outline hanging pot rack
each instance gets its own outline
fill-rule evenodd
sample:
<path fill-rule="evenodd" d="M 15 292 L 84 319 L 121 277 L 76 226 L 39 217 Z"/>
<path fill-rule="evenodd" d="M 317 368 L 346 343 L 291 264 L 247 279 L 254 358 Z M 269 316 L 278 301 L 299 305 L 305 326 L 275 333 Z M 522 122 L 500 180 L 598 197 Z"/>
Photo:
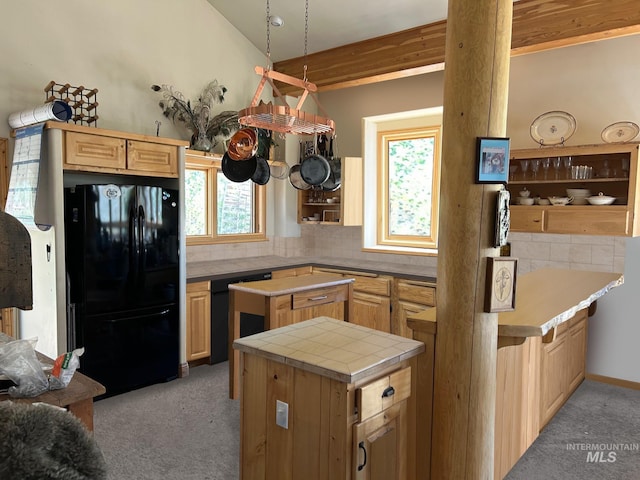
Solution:
<path fill-rule="evenodd" d="M 239 124 L 289 134 L 308 135 L 334 132 L 335 126 L 333 120 L 326 118 L 326 114 L 315 95 L 317 88 L 315 84 L 256 65 L 255 72 L 262 76 L 250 106 L 239 111 Z M 290 107 L 284 100 L 273 80 L 275 80 L 304 89 L 294 109 Z M 282 103 L 278 105 L 271 102 L 265 103 L 259 100 L 266 83 L 270 83 L 276 98 Z M 325 117 L 299 110 L 309 94 Z"/>
<path fill-rule="evenodd" d="M 254 95 L 250 106 L 238 112 L 239 123 L 244 126 L 260 128 L 282 133 L 301 135 L 324 134 L 333 132 L 335 128 L 334 121 L 326 117 L 326 113 L 315 95 L 317 88 L 315 84 L 306 80 L 306 63 L 303 80 L 274 71 L 270 68 L 255 66 L 255 72 L 262 77 Z M 304 89 L 294 109 L 289 106 L 275 84 L 273 80 Z M 260 98 L 266 82 L 272 87 L 275 99 L 279 104 L 260 102 Z M 302 111 L 301 107 L 310 94 L 323 116 Z M 270 17 L 269 0 L 267 0 L 267 56 L 270 60 L 270 32 L 269 21 Z M 307 54 L 308 8 L 308 0 L 305 1 L 305 59 Z"/>

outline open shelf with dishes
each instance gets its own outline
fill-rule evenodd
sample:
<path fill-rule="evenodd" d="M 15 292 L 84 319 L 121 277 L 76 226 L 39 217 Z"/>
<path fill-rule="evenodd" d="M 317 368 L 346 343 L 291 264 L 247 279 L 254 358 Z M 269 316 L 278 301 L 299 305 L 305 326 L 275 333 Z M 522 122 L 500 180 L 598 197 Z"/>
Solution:
<path fill-rule="evenodd" d="M 512 202 L 511 213 L 511 231 L 525 232 L 636 236 L 640 235 L 640 222 L 636 222 L 634 213 L 640 206 L 640 196 L 637 191 L 638 143 L 541 147 L 533 149 L 511 151 L 509 181 L 507 187 L 510 192 Z M 569 202 L 565 205 L 555 205 L 551 202 Z M 526 193 L 531 200 L 521 200 Z"/>

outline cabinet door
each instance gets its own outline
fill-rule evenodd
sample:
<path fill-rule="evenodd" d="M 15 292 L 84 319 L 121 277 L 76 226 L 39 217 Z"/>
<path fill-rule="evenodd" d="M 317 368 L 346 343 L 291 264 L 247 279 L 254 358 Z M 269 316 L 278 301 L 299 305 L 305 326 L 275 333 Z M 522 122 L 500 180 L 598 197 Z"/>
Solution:
<path fill-rule="evenodd" d="M 211 307 L 210 282 L 187 283 L 186 304 L 187 330 L 187 361 L 192 361 L 210 356 L 211 316 Z"/>
<path fill-rule="evenodd" d="M 566 360 L 567 354 L 566 335 L 562 334 L 550 343 L 543 344 L 541 356 L 540 402 L 540 428 L 544 427 L 562 405 L 566 398 Z"/>
<path fill-rule="evenodd" d="M 177 177 L 178 173 L 177 156 L 178 148 L 174 146 L 147 142 L 129 140 L 127 143 L 127 167 L 130 173 L 136 173 L 145 175 L 169 177 Z"/>
<path fill-rule="evenodd" d="M 123 173 L 126 167 L 126 151 L 125 140 L 119 138 L 97 135 L 72 132 L 66 132 L 65 137 L 65 151 L 63 168 L 67 170 L 78 170 L 104 172 L 116 172 Z"/>
<path fill-rule="evenodd" d="M 391 333 L 409 338 L 413 338 L 413 331 L 408 327 L 407 322 L 408 316 L 416 314 L 433 307 L 422 304 L 418 304 L 401 300 L 398 303 L 398 307 L 394 314 L 393 330 Z"/>
<path fill-rule="evenodd" d="M 382 296 L 363 293 L 359 291 L 354 291 L 353 298 L 354 307 L 353 305 L 354 318 L 349 322 L 389 333 L 391 333 L 391 323 L 390 298 Z"/>
<path fill-rule="evenodd" d="M 567 372 L 567 384 L 568 394 L 572 393 L 579 385 L 585 377 L 586 348 L 587 342 L 587 316 L 586 311 L 583 311 L 581 317 L 576 319 L 577 321 L 570 329 L 567 335 L 567 349 L 568 359 L 567 363 L 568 367 Z"/>
<path fill-rule="evenodd" d="M 400 403 L 365 421 L 354 425 L 353 446 L 354 469 L 352 477 L 356 480 L 398 480 L 406 478 L 406 437 L 407 433 L 406 416 L 406 401 Z"/>

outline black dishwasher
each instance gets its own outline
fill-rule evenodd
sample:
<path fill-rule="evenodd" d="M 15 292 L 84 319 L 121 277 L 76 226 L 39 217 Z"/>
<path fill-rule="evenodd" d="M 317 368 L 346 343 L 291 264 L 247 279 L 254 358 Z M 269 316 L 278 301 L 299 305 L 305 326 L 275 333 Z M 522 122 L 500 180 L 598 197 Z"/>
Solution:
<path fill-rule="evenodd" d="M 211 293 L 212 297 L 211 306 L 211 350 L 210 363 L 213 364 L 223 362 L 228 360 L 228 340 L 229 336 L 228 321 L 229 313 L 228 309 L 229 303 L 229 296 L 228 285 L 234 283 L 247 282 L 251 281 L 266 280 L 271 278 L 271 272 L 254 274 L 211 281 Z M 264 331 L 264 317 L 245 313 L 241 313 L 241 322 L 240 336 L 243 337 Z"/>

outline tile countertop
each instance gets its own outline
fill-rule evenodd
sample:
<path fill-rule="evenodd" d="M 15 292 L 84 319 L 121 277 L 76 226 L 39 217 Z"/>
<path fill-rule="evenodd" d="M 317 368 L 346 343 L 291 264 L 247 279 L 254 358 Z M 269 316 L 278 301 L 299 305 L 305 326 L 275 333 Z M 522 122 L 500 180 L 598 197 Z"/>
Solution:
<path fill-rule="evenodd" d="M 345 278 L 340 275 L 321 273 L 267 280 L 254 281 L 250 282 L 230 284 L 228 289 L 261 295 L 268 297 L 283 295 L 305 291 L 312 289 L 341 285 L 354 282 L 354 278 Z"/>
<path fill-rule="evenodd" d="M 433 267 L 429 267 L 388 262 L 370 262 L 345 258 L 319 257 L 296 257 L 263 256 L 259 257 L 252 257 L 187 263 L 187 281 L 191 282 L 229 278 L 235 277 L 239 274 L 251 274 L 309 265 L 320 267 L 342 269 L 381 274 L 387 274 L 410 279 L 435 282 L 437 269 Z"/>
<path fill-rule="evenodd" d="M 233 347 L 242 352 L 256 355 L 339 381 L 346 383 L 355 383 L 425 351 L 425 343 L 326 317 L 318 317 L 309 320 L 234 340 Z"/>
<path fill-rule="evenodd" d="M 562 269 L 544 268 L 519 276 L 516 282 L 515 311 L 498 313 L 498 335 L 505 337 L 521 337 L 544 336 L 552 329 L 572 318 L 580 310 L 585 308 L 614 288 L 624 284 L 624 276 L 619 273 L 598 272 Z M 437 308 L 432 308 L 408 317 L 407 321 L 410 328 L 436 334 Z"/>

